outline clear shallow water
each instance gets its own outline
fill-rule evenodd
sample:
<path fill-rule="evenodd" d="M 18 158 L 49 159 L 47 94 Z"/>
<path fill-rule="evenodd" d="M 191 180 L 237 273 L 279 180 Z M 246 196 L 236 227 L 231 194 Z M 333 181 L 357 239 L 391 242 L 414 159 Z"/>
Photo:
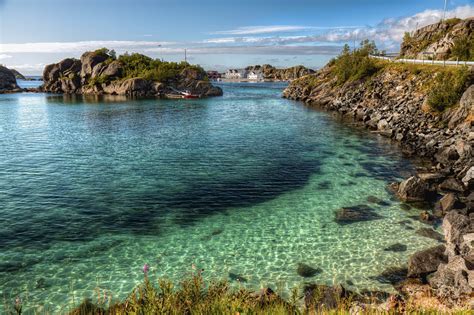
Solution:
<path fill-rule="evenodd" d="M 77 98 L 40 94 L 0 94 L 0 294 L 8 301 L 20 294 L 30 310 L 46 308 L 57 311 L 63 306 L 97 294 L 97 288 L 107 290 L 116 298 L 123 298 L 143 279 L 142 266 L 148 262 L 154 277 L 166 277 L 176 281 L 190 273 L 192 264 L 205 269 L 204 276 L 214 279 L 228 278 L 230 272 L 246 278 L 245 286 L 254 289 L 269 285 L 283 292 L 310 281 L 327 284 L 353 282 L 350 288 L 391 290 L 390 285 L 381 283 L 373 278 L 387 267 L 403 265 L 411 253 L 436 243 L 413 232 L 423 224 L 408 218 L 417 212 L 402 211 L 398 202 L 391 200 L 385 189 L 387 183 L 401 177 L 402 171 L 409 171 L 412 166 L 397 150 L 378 136 L 341 125 L 328 115 L 281 98 L 282 84 L 225 84 L 223 98 L 184 101 Z M 382 218 L 378 220 L 341 225 L 334 221 L 334 212 L 341 207 L 368 204 L 367 196 L 376 196 L 390 204 L 382 206 L 370 204 Z M 302 278 L 295 272 L 299 262 L 323 269 L 321 273 L 311 278 Z M 399 242 L 408 245 L 408 251 L 398 253 L 383 251 L 386 247 Z M 412 230 L 398 222 L 409 219 Z"/>

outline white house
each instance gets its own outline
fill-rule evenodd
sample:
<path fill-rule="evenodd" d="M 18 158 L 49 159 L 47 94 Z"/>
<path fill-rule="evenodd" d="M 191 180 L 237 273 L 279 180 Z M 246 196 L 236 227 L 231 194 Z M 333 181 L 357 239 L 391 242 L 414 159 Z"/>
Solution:
<path fill-rule="evenodd" d="M 263 76 L 262 72 L 258 71 L 250 71 L 247 76 L 247 79 L 253 81 L 259 81 L 263 80 Z"/>
<path fill-rule="evenodd" d="M 245 79 L 247 75 L 247 71 L 244 69 L 230 69 L 226 71 L 225 76 L 226 79 Z"/>

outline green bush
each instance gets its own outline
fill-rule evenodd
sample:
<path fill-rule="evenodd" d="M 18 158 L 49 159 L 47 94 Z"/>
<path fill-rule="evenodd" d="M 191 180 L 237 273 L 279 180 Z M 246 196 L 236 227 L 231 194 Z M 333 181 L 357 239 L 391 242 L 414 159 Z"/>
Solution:
<path fill-rule="evenodd" d="M 452 72 L 445 71 L 438 73 L 435 78 L 427 99 L 429 106 L 434 110 L 441 112 L 450 107 L 455 105 L 460 99 L 463 93 L 471 81 L 469 72 L 467 68 L 462 68 Z"/>
<path fill-rule="evenodd" d="M 153 59 L 144 55 L 136 53 L 130 54 L 127 53 L 120 56 L 118 59 L 122 64 L 124 68 L 124 78 L 140 77 L 149 80 L 163 82 L 171 81 L 177 78 L 178 75 L 185 69 L 191 69 L 196 70 L 201 73 L 203 78 L 206 77 L 205 72 L 200 66 L 192 65 L 186 62 L 165 62 L 158 59 Z"/>
<path fill-rule="evenodd" d="M 372 76 L 374 74 L 381 68 L 377 62 L 377 61 L 369 57 L 370 54 L 377 54 L 378 51 L 374 42 L 372 41 L 364 40 L 360 45 L 360 47 L 352 51 L 346 43 L 341 53 L 337 58 L 330 62 L 333 74 L 337 77 L 337 84 L 341 85 L 349 81 L 355 81 L 365 79 Z"/>
<path fill-rule="evenodd" d="M 474 39 L 472 35 L 471 37 L 465 36 L 459 38 L 454 41 L 454 44 L 451 50 L 451 55 L 453 58 L 457 58 L 458 60 L 467 61 L 474 60 Z"/>

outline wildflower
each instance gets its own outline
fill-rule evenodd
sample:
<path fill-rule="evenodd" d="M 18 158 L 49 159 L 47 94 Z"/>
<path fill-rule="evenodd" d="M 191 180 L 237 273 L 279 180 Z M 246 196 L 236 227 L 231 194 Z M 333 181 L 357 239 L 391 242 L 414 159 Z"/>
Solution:
<path fill-rule="evenodd" d="M 196 270 L 196 265 L 193 263 L 191 267 L 193 269 L 191 270 Z"/>
<path fill-rule="evenodd" d="M 14 310 L 15 309 L 17 313 L 17 314 L 21 314 L 22 312 L 22 302 L 20 297 L 18 295 L 15 300 Z"/>
<path fill-rule="evenodd" d="M 149 271 L 150 268 L 148 264 L 146 263 L 145 263 L 142 270 L 143 270 L 143 272 L 145 275 L 146 276 Z"/>

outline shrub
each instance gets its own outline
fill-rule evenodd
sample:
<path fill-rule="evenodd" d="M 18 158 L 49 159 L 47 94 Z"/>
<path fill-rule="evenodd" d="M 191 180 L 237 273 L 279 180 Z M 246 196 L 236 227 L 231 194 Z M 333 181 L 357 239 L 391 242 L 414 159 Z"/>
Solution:
<path fill-rule="evenodd" d="M 163 82 L 171 81 L 177 78 L 178 75 L 185 69 L 193 69 L 202 73 L 205 78 L 205 71 L 199 66 L 191 65 L 186 62 L 182 62 L 178 63 L 174 62 L 165 62 L 158 59 L 153 59 L 144 55 L 136 53 L 130 54 L 127 53 L 120 56 L 118 59 L 122 64 L 124 68 L 124 78 L 141 77 L 148 80 Z"/>
<path fill-rule="evenodd" d="M 369 57 L 370 54 L 377 54 L 378 51 L 374 42 L 372 41 L 364 40 L 360 45 L 360 47 L 352 51 L 346 43 L 340 55 L 329 64 L 332 66 L 332 72 L 337 76 L 337 84 L 341 85 L 349 81 L 354 81 L 368 78 L 377 72 L 381 68 L 377 61 Z"/>
<path fill-rule="evenodd" d="M 463 61 L 467 61 L 474 60 L 474 38 L 469 38 L 468 36 L 464 36 L 459 38 L 454 41 L 454 44 L 451 50 L 451 56 L 458 59 Z"/>
<path fill-rule="evenodd" d="M 460 99 L 467 86 L 471 80 L 470 77 L 471 76 L 467 68 L 461 68 L 454 71 L 444 71 L 437 74 L 430 92 L 429 92 L 427 101 L 430 107 L 435 110 L 441 112 L 457 103 Z"/>

